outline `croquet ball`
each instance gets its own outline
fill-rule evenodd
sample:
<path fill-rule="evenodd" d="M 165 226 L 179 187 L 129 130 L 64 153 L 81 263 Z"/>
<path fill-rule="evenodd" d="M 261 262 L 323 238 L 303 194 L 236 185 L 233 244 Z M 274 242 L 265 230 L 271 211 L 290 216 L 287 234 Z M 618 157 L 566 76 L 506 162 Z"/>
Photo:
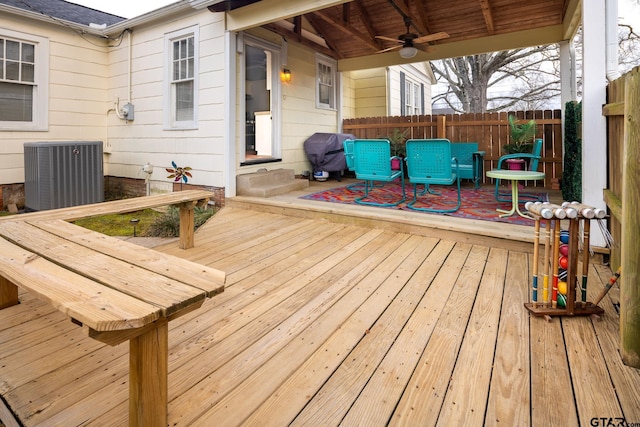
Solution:
<path fill-rule="evenodd" d="M 565 308 L 566 306 L 566 296 L 562 294 L 558 294 L 557 299 L 557 306 L 561 308 Z"/>
<path fill-rule="evenodd" d="M 560 237 L 560 241 L 565 244 L 567 244 L 569 241 L 569 235 L 568 233 L 564 233 L 564 235 L 561 231 Z"/>
<path fill-rule="evenodd" d="M 561 256 L 559 259 L 559 264 L 560 268 L 565 269 L 567 269 L 568 265 L 568 258 L 565 256 Z"/>
<path fill-rule="evenodd" d="M 560 280 L 566 280 L 567 276 L 567 270 L 563 269 L 559 269 L 559 273 L 558 276 Z"/>
<path fill-rule="evenodd" d="M 567 282 L 563 281 L 559 281 L 558 284 L 558 291 L 561 295 L 562 294 L 566 295 L 567 291 Z"/>
<path fill-rule="evenodd" d="M 559 246 L 559 251 L 561 255 L 566 256 L 568 255 L 568 246 L 567 244 L 563 244 Z"/>

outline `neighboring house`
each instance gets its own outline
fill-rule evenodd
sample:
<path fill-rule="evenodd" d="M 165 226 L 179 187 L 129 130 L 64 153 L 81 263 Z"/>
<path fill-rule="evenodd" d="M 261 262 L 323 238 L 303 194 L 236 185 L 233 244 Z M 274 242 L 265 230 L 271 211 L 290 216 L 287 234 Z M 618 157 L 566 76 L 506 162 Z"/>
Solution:
<path fill-rule="evenodd" d="M 344 73 L 344 79 L 352 79 L 350 96 L 352 100 L 350 111 L 346 107 L 343 112 L 345 118 L 389 116 L 405 116 L 431 114 L 431 86 L 437 83 L 428 62 L 419 62 L 412 64 L 398 65 L 387 67 L 353 71 Z M 345 93 L 345 98 L 349 95 Z"/>

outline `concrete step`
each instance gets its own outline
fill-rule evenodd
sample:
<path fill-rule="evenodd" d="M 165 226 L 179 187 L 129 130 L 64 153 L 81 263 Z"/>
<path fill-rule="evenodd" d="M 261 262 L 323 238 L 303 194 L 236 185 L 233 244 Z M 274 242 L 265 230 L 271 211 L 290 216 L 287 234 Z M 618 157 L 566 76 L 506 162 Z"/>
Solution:
<path fill-rule="evenodd" d="M 296 179 L 294 170 L 290 169 L 274 169 L 276 170 L 262 171 L 238 175 L 237 178 L 237 187 L 236 191 L 238 196 L 269 197 L 290 192 L 291 191 L 303 189 L 309 186 L 308 180 L 304 179 Z"/>

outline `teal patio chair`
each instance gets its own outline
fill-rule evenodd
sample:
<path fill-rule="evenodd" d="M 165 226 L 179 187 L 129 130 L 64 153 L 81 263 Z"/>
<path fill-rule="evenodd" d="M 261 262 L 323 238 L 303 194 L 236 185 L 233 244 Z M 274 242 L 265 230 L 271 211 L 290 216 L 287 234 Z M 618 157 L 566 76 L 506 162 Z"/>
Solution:
<path fill-rule="evenodd" d="M 355 172 L 354 147 L 354 140 L 348 139 L 343 141 L 343 146 L 345 158 L 347 169 L 351 172 Z M 346 188 L 350 190 L 358 189 L 364 187 L 365 183 L 363 182 L 359 182 L 347 185 Z M 384 183 L 380 183 L 382 184 L 374 185 L 374 187 L 380 187 L 384 186 Z"/>
<path fill-rule="evenodd" d="M 528 159 L 529 163 L 528 170 L 533 171 L 537 171 L 539 161 L 541 158 L 543 139 L 535 139 L 531 153 L 517 153 L 504 155 L 499 158 L 496 169 L 503 169 L 505 161 L 509 159 Z M 496 179 L 495 186 L 495 197 L 497 201 L 504 202 L 510 202 L 512 199 L 512 194 L 510 189 L 508 192 L 499 192 L 500 179 Z M 525 193 L 519 192 L 519 199 L 522 198 L 529 200 L 540 200 L 540 196 L 532 193 Z"/>
<path fill-rule="evenodd" d="M 356 203 L 365 205 L 382 206 L 396 206 L 402 203 L 406 200 L 404 177 L 404 166 L 401 158 L 400 161 L 400 170 L 392 170 L 391 165 L 391 158 L 400 158 L 396 156 L 391 156 L 390 142 L 385 139 L 354 139 L 353 153 L 354 169 L 357 179 L 364 181 L 364 195 L 355 199 Z M 375 187 L 373 182 L 392 182 L 398 178 L 401 178 L 402 196 L 399 200 L 388 203 L 380 203 L 366 200 L 369 196 L 370 191 Z"/>
<path fill-rule="evenodd" d="M 355 171 L 354 148 L 354 141 L 350 139 L 343 140 L 343 146 L 346 164 L 348 170 L 352 172 Z"/>
<path fill-rule="evenodd" d="M 426 140 L 409 140 L 406 144 L 407 155 L 406 159 L 409 181 L 413 186 L 413 200 L 408 203 L 407 207 L 414 210 L 430 212 L 444 213 L 457 211 L 461 204 L 461 196 L 458 160 L 451 156 L 451 142 L 446 139 L 430 139 Z M 430 185 L 457 185 L 457 204 L 449 208 L 440 209 L 415 207 L 415 204 L 418 200 L 417 184 L 424 184 L 426 189 Z M 438 194 L 430 190 L 430 194 L 437 196 Z"/>

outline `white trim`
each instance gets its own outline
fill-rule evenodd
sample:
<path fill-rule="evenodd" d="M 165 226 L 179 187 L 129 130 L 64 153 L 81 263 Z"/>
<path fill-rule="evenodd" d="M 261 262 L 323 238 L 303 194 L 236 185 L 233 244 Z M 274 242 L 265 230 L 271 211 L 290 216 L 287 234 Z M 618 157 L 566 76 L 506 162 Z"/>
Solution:
<path fill-rule="evenodd" d="M 268 86 L 270 85 L 271 96 L 272 140 L 272 149 L 271 158 L 281 158 L 282 154 L 281 134 L 282 122 L 281 93 L 280 70 L 282 66 L 281 47 L 278 45 L 245 33 L 241 33 L 237 36 L 239 41 L 238 46 L 241 47 L 241 69 L 239 74 L 241 85 L 241 91 L 242 95 L 241 99 L 245 100 L 245 82 L 246 78 L 245 45 L 249 45 L 271 52 L 271 69 L 267 70 Z M 246 148 L 246 134 L 244 124 L 242 124 L 240 132 L 240 138 L 241 146 Z M 240 108 L 241 117 L 246 117 L 246 113 L 245 102 L 242 100 Z M 240 151 L 242 153 L 240 161 L 245 161 L 245 155 L 246 151 L 243 147 Z"/>
<path fill-rule="evenodd" d="M 602 191 L 606 187 L 607 175 L 606 119 L 602 114 L 600 106 L 606 104 L 606 42 L 603 36 L 606 30 L 605 17 L 605 4 L 601 2 L 583 2 L 582 6 L 583 26 L 583 90 L 582 133 L 583 137 L 582 160 L 582 202 L 588 205 L 599 208 L 606 209 Z M 591 229 L 591 245 L 605 247 L 604 237 L 599 229 Z"/>
<path fill-rule="evenodd" d="M 0 131 L 48 131 L 49 93 L 49 39 L 44 37 L 34 35 L 0 28 L 0 36 L 29 43 L 35 45 L 34 60 L 35 67 L 34 74 L 32 117 L 32 121 L 28 122 L 22 121 L 0 121 Z"/>
<path fill-rule="evenodd" d="M 315 81 L 316 103 L 316 108 L 321 109 L 335 111 L 337 108 L 337 86 L 338 80 L 337 63 L 338 62 L 327 56 L 316 53 L 315 60 Z M 322 64 L 331 67 L 332 83 L 331 89 L 332 91 L 332 98 L 330 104 L 322 103 L 320 101 L 320 93 L 319 86 L 320 84 L 318 68 L 320 64 Z"/>
<path fill-rule="evenodd" d="M 189 130 L 198 128 L 199 104 L 199 75 L 200 71 L 199 62 L 199 45 L 200 41 L 198 24 L 190 27 L 168 33 L 164 35 L 164 54 L 165 52 L 164 65 L 163 98 L 163 124 L 164 130 Z M 186 121 L 178 121 L 174 120 L 175 114 L 175 100 L 172 91 L 172 76 L 173 42 L 176 40 L 189 37 L 194 37 L 194 71 L 193 82 L 194 86 L 193 103 L 193 119 Z"/>
<path fill-rule="evenodd" d="M 237 104 L 237 61 L 236 57 L 237 41 L 236 33 L 225 31 L 225 96 L 226 104 L 224 109 L 225 113 L 225 171 L 224 175 L 225 183 L 225 197 L 232 197 L 236 196 L 236 185 L 237 155 L 236 144 L 237 134 L 236 130 L 237 122 L 236 108 Z"/>

